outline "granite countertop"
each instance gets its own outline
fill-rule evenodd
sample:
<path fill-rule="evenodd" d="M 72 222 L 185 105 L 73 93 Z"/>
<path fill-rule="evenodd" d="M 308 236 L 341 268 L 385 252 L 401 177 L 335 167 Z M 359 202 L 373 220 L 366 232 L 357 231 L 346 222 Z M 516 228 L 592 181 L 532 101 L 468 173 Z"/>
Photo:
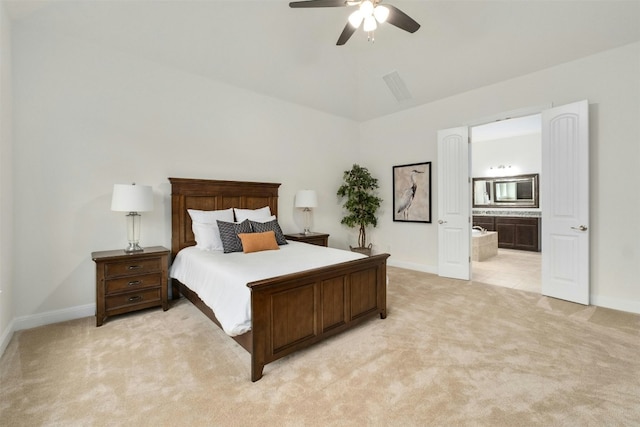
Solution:
<path fill-rule="evenodd" d="M 472 209 L 472 215 L 477 216 L 505 216 L 522 217 L 541 218 L 541 210 L 531 210 L 509 209 Z"/>

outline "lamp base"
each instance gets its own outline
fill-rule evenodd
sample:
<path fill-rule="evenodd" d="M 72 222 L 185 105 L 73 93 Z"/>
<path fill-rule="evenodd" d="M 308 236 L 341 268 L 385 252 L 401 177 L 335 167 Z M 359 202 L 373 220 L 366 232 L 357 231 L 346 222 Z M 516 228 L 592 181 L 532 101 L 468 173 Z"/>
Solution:
<path fill-rule="evenodd" d="M 124 249 L 125 253 L 133 253 L 140 252 L 144 251 L 144 248 L 140 247 L 138 243 L 134 243 L 130 242 L 128 247 Z"/>
<path fill-rule="evenodd" d="M 306 206 L 303 210 L 304 214 L 304 218 L 305 224 L 304 230 L 302 234 L 307 235 L 311 234 L 310 227 L 310 221 L 311 209 L 307 207 Z"/>

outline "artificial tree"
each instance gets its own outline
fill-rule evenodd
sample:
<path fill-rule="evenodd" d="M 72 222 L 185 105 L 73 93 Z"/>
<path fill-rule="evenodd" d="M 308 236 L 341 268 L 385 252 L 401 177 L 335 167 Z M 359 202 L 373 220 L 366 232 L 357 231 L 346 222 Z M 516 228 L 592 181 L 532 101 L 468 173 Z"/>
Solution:
<path fill-rule="evenodd" d="M 338 188 L 337 195 L 342 199 L 346 198 L 343 207 L 348 213 L 340 222 L 349 227 L 359 227 L 358 247 L 350 249 L 360 252 L 370 253 L 371 245 L 367 247 L 366 242 L 366 227 L 372 225 L 374 228 L 377 224 L 377 220 L 376 213 L 383 199 L 376 196 L 375 191 L 378 187 L 378 180 L 371 175 L 367 168 L 354 164 L 351 170 L 344 171 L 343 178 L 343 184 Z"/>

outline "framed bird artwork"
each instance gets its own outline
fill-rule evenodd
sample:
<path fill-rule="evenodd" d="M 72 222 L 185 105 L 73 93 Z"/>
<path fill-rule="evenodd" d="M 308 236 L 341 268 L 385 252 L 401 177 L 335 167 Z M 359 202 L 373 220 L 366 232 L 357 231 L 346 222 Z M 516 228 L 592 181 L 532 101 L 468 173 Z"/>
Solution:
<path fill-rule="evenodd" d="M 393 166 L 393 221 L 430 223 L 432 222 L 431 209 L 432 201 L 431 194 L 431 162 L 423 162 L 404 165 Z"/>

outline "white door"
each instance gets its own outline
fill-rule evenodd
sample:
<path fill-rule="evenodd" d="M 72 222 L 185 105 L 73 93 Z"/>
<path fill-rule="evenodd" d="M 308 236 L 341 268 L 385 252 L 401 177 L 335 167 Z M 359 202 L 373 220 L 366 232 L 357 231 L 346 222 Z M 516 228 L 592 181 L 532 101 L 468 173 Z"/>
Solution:
<path fill-rule="evenodd" d="M 541 196 L 542 224 L 542 294 L 553 297 L 584 304 L 589 304 L 589 178 L 588 101 L 579 102 L 542 111 L 542 168 L 540 192 Z"/>
<path fill-rule="evenodd" d="M 462 127 L 438 131 L 438 253 L 438 274 L 442 276 L 465 280 L 469 280 L 471 271 L 470 250 L 470 237 L 469 156 L 469 140 L 467 127 Z"/>

